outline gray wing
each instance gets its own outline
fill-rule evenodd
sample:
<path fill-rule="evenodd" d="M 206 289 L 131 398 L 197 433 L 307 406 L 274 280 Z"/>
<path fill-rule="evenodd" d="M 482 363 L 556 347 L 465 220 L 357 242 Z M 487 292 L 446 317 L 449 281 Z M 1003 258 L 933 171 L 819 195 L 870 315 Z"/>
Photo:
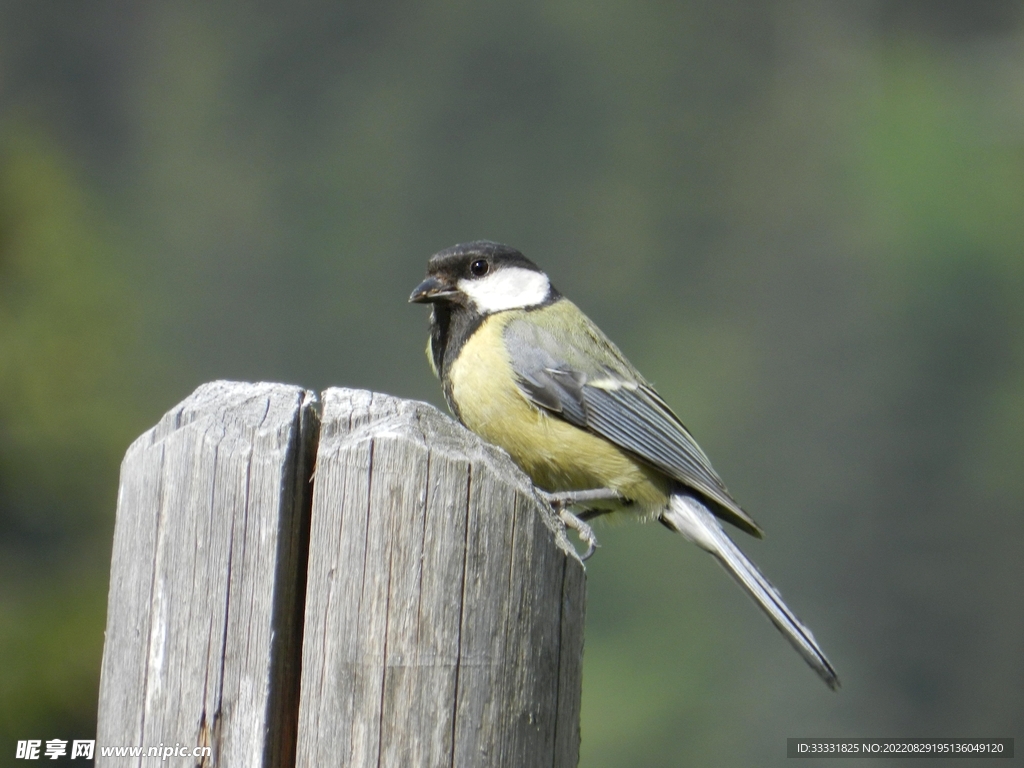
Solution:
<path fill-rule="evenodd" d="M 574 425 L 599 435 L 660 470 L 670 477 L 696 490 L 722 507 L 721 516 L 751 534 L 760 537 L 761 530 L 732 498 L 706 456 L 683 424 L 651 386 L 637 373 L 616 347 L 580 312 L 585 327 L 562 322 L 564 333 L 555 334 L 541 324 L 523 319 L 512 320 L 505 328 L 505 338 L 520 390 L 534 404 Z M 543 323 L 559 322 L 564 311 L 559 308 L 556 313 L 546 311 Z"/>

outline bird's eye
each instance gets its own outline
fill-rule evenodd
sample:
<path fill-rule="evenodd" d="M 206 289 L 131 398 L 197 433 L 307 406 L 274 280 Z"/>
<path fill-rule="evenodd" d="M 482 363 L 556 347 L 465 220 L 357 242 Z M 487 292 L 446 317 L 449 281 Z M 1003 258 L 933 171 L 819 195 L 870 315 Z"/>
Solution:
<path fill-rule="evenodd" d="M 476 259 L 470 266 L 470 270 L 473 275 L 477 277 L 481 277 L 487 274 L 489 270 L 489 264 L 487 260 L 483 259 Z"/>

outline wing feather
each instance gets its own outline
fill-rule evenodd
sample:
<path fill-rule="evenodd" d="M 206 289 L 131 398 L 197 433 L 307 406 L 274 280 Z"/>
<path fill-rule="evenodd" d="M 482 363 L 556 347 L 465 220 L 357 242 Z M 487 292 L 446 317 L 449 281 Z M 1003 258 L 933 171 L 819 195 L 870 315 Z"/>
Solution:
<path fill-rule="evenodd" d="M 665 402 L 599 330 L 583 316 L 587 323 L 582 332 L 555 334 L 545 327 L 525 319 L 512 320 L 506 327 L 505 336 L 520 390 L 536 406 L 573 424 L 603 437 L 679 482 L 696 490 L 712 501 L 717 514 L 751 534 L 761 536 L 761 530 L 737 504 L 690 433 Z M 601 353 L 601 347 L 612 351 Z"/>

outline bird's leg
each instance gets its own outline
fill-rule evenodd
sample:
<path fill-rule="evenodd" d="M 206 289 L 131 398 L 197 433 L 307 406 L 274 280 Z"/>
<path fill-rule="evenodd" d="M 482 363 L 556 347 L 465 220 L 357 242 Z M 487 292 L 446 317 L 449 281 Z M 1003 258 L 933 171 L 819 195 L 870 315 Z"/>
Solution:
<path fill-rule="evenodd" d="M 585 561 L 593 554 L 599 545 L 592 529 L 582 518 L 569 511 L 568 507 L 594 501 L 622 501 L 622 497 L 616 491 L 609 489 L 595 489 L 591 490 L 562 492 L 558 493 L 538 492 L 557 512 L 560 519 L 566 527 L 575 530 L 580 538 L 588 547 L 580 558 Z"/>
<path fill-rule="evenodd" d="M 564 507 L 580 505 L 586 502 L 597 501 L 613 501 L 622 503 L 626 500 L 615 490 L 606 488 L 599 488 L 587 490 L 558 492 L 554 493 L 538 491 L 552 507 Z"/>

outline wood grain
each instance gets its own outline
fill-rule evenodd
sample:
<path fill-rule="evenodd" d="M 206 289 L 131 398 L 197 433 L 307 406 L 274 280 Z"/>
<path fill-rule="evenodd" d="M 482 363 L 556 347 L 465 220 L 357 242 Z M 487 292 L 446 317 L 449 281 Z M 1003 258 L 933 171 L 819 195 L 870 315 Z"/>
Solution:
<path fill-rule="evenodd" d="M 314 486 L 297 766 L 575 766 L 578 762 L 580 682 L 584 596 L 583 568 L 556 518 L 535 498 L 529 481 L 504 455 L 429 406 L 365 392 L 335 389 L 323 393 L 323 423 Z"/>
<path fill-rule="evenodd" d="M 114 538 L 108 612 L 99 701 L 97 745 L 158 746 L 212 744 L 215 765 L 291 765 L 294 754 L 301 606 L 308 539 L 309 477 L 317 433 L 316 400 L 312 393 L 294 386 L 217 382 L 203 386 L 131 445 L 122 464 Z M 97 765 L 141 764 L 148 759 L 102 758 L 97 750 Z"/>
<path fill-rule="evenodd" d="M 203 386 L 130 447 L 123 462 L 117 508 L 96 746 L 213 746 L 212 758 L 189 764 L 229 766 L 576 766 L 578 759 L 585 578 L 583 568 L 559 521 L 508 457 L 430 406 L 363 391 L 331 389 L 319 400 L 309 391 L 285 385 L 217 382 Z M 97 749 L 97 765 L 139 765 L 153 758 L 104 758 Z"/>

